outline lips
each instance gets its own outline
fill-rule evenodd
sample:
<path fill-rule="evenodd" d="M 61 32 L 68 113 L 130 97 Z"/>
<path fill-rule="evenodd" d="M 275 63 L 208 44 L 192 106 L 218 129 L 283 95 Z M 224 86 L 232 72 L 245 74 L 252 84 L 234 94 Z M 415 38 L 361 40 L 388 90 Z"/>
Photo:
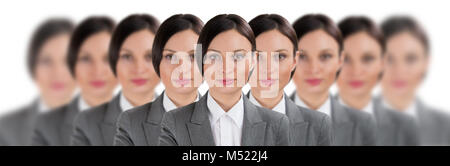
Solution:
<path fill-rule="evenodd" d="M 183 86 L 184 86 L 190 83 L 191 81 L 191 79 L 177 79 L 179 80 L 174 80 L 178 85 Z"/>
<path fill-rule="evenodd" d="M 220 80 L 217 81 L 220 81 L 222 84 L 223 85 L 225 86 L 230 85 L 234 83 L 235 79 L 224 79 Z"/>
<path fill-rule="evenodd" d="M 140 86 L 145 84 L 145 82 L 146 84 L 148 80 L 146 79 L 132 79 L 132 81 L 135 85 Z"/>
<path fill-rule="evenodd" d="M 271 86 L 272 85 L 277 81 L 273 79 L 267 79 L 265 80 L 260 80 L 261 84 L 265 85 L 266 86 Z"/>
<path fill-rule="evenodd" d="M 364 84 L 364 82 L 362 81 L 350 81 L 349 84 L 352 88 L 359 88 L 363 86 Z"/>
<path fill-rule="evenodd" d="M 53 82 L 53 84 L 52 82 L 50 86 L 51 88 L 51 89 L 59 91 L 60 90 L 64 89 L 65 85 L 64 83 L 60 82 Z"/>
<path fill-rule="evenodd" d="M 397 88 L 402 88 L 406 86 L 407 85 L 406 81 L 396 80 L 398 81 L 394 81 L 393 80 L 392 85 Z"/>
<path fill-rule="evenodd" d="M 107 83 L 105 81 L 101 81 L 97 80 L 98 81 L 91 81 L 90 84 L 95 87 L 98 88 L 104 87 L 103 86 Z"/>
<path fill-rule="evenodd" d="M 321 79 L 307 79 L 306 82 L 312 86 L 316 86 L 320 84 L 322 81 Z"/>

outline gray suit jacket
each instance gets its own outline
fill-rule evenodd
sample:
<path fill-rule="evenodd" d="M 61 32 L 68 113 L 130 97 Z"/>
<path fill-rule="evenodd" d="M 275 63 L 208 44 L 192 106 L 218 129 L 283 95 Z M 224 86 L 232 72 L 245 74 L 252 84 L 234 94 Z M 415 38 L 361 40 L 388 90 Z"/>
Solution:
<path fill-rule="evenodd" d="M 0 146 L 27 146 L 31 145 L 31 139 L 38 114 L 38 100 L 35 100 L 33 103 L 27 106 L 13 112 L 4 116 L 0 120 Z"/>
<path fill-rule="evenodd" d="M 332 139 L 333 141 L 331 126 L 331 121 L 330 117 L 323 113 L 316 111 L 310 110 L 304 107 L 298 106 L 292 101 L 284 94 L 285 99 L 286 111 L 286 116 L 288 117 L 290 124 L 290 140 L 290 146 L 328 146 L 332 145 Z M 250 93 L 247 93 L 246 97 L 249 97 Z"/>
<path fill-rule="evenodd" d="M 64 106 L 55 109 L 47 113 L 40 115 L 37 120 L 36 125 L 32 139 L 32 145 L 43 146 L 66 146 L 70 145 L 70 139 L 72 134 L 73 128 L 73 121 L 75 117 L 79 112 L 78 103 L 79 97 L 77 97 L 68 104 Z"/>
<path fill-rule="evenodd" d="M 74 121 L 74 129 L 71 144 L 77 146 L 112 146 L 114 138 L 116 131 L 116 123 L 119 116 L 122 111 L 120 104 L 120 94 L 118 94 L 109 102 L 82 112 L 78 114 Z"/>
<path fill-rule="evenodd" d="M 146 104 L 129 110 L 124 112 L 120 114 L 119 119 L 117 123 L 117 127 L 116 134 L 114 138 L 114 146 L 154 146 L 158 145 L 158 139 L 161 129 L 160 124 L 164 114 L 167 113 L 163 106 L 163 99 L 164 95 L 162 94 L 154 101 Z"/>
<path fill-rule="evenodd" d="M 210 123 L 208 116 L 209 112 L 207 105 L 207 95 L 204 95 L 199 101 L 166 113 L 162 121 L 161 128 L 161 135 L 159 139 L 159 145 L 166 146 L 214 146 L 215 144 Z M 247 98 L 243 96 L 244 108 L 244 119 L 243 124 L 241 146 L 285 146 L 289 145 L 289 120 L 285 115 L 263 108 L 253 105 Z"/>
<path fill-rule="evenodd" d="M 374 118 L 370 114 L 343 106 L 336 101 L 334 97 L 331 97 L 331 117 L 333 137 L 333 145 L 340 146 L 372 146 L 376 145 L 376 127 Z M 295 91 L 290 97 L 292 101 L 295 101 Z"/>
<path fill-rule="evenodd" d="M 418 104 L 418 109 L 417 109 L 419 136 L 421 146 L 422 145 L 450 145 L 450 116 L 443 112 L 432 108 L 427 106 L 421 101 L 419 99 Z"/>
<path fill-rule="evenodd" d="M 373 99 L 374 109 L 374 116 L 376 121 L 377 127 L 377 145 L 382 146 L 411 146 L 418 145 L 419 141 L 417 135 L 416 125 L 414 119 L 395 110 L 391 110 L 383 106 L 382 102 L 380 97 L 376 97 Z"/>

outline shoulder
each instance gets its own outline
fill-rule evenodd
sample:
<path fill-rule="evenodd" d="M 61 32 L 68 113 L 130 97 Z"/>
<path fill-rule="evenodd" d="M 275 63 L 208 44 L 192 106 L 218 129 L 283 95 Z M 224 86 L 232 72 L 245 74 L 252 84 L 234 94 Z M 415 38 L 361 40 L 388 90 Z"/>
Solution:
<path fill-rule="evenodd" d="M 198 102 L 195 102 L 188 105 L 166 112 L 164 116 L 172 117 L 174 120 L 178 120 L 187 121 L 191 118 L 192 115 L 194 110 L 196 109 L 197 103 Z"/>
<path fill-rule="evenodd" d="M 82 121 L 84 123 L 89 123 L 96 122 L 104 117 L 104 115 L 108 108 L 108 103 L 105 103 L 100 105 L 89 109 L 81 112 L 77 114 L 76 121 L 78 122 Z"/>
<path fill-rule="evenodd" d="M 256 113 L 259 114 L 262 120 L 262 121 L 273 124 L 277 124 L 281 122 L 279 121 L 287 121 L 287 117 L 283 114 L 277 112 L 269 109 L 257 106 L 255 106 L 256 108 Z"/>

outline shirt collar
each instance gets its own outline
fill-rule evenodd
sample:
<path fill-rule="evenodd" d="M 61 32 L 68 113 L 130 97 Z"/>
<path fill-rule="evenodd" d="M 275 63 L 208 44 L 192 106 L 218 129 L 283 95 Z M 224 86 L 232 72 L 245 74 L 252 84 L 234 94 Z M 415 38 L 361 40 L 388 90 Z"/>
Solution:
<path fill-rule="evenodd" d="M 39 98 L 38 101 L 38 112 L 41 113 L 45 113 L 49 111 L 50 109 L 45 103 L 42 98 Z"/>
<path fill-rule="evenodd" d="M 285 101 L 285 97 L 283 94 L 283 96 L 279 103 L 273 108 L 271 109 L 273 110 L 280 113 L 285 114 L 286 114 L 286 110 L 285 106 L 286 108 Z M 250 92 L 249 96 L 249 100 L 254 104 L 260 107 L 262 107 L 262 106 L 256 99 L 251 92 L 250 90 L 249 94 Z"/>
<path fill-rule="evenodd" d="M 177 107 L 167 95 L 164 91 L 163 96 L 163 106 L 167 113 L 167 111 L 170 111 L 177 108 Z M 199 99 L 200 94 L 198 93 L 196 98 L 194 102 L 197 102 Z"/>
<path fill-rule="evenodd" d="M 92 107 L 91 106 L 87 104 L 87 103 L 83 98 L 80 94 L 80 96 L 78 102 L 78 107 L 80 111 L 83 111 L 88 109 Z"/>
<path fill-rule="evenodd" d="M 121 91 L 120 96 L 120 109 L 121 107 L 122 111 L 126 111 L 135 107 L 135 105 L 134 107 L 123 94 Z M 151 102 L 153 102 L 156 98 L 157 97 L 156 93 L 155 93 Z"/>
<path fill-rule="evenodd" d="M 227 112 L 224 111 L 220 106 L 213 98 L 210 94 L 211 93 L 208 93 L 207 100 L 207 106 L 209 110 L 210 114 L 209 115 L 211 122 L 214 123 L 222 117 L 225 116 L 229 116 L 237 126 L 241 129 L 243 125 L 244 111 L 243 94 L 241 94 L 241 96 L 238 102 Z"/>
<path fill-rule="evenodd" d="M 327 114 L 329 116 L 331 116 L 331 95 L 328 95 L 328 97 L 324 104 L 321 105 L 317 111 Z M 299 106 L 307 108 L 312 110 L 314 110 L 309 107 L 302 101 L 298 95 L 299 94 L 295 94 L 295 104 L 299 105 Z"/>
<path fill-rule="evenodd" d="M 366 112 L 372 115 L 373 115 L 374 112 L 373 107 L 373 102 L 371 99 L 368 104 L 360 111 L 362 111 Z M 343 101 L 341 97 L 338 96 L 338 99 L 339 103 L 343 105 L 344 106 L 351 108 L 351 107 L 346 104 L 345 101 Z"/>
<path fill-rule="evenodd" d="M 384 97 L 381 97 L 383 106 L 389 109 L 393 110 L 397 110 L 406 114 L 412 117 L 417 117 L 417 102 L 415 98 L 412 103 L 405 109 L 407 110 L 400 110 L 396 109 L 391 105 L 389 103 Z"/>

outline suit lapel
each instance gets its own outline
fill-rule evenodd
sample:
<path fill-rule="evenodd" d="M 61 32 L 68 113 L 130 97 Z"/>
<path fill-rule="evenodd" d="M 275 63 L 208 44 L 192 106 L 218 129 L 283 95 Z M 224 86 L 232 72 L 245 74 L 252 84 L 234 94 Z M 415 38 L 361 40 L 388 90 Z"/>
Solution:
<path fill-rule="evenodd" d="M 122 110 L 120 107 L 120 94 L 121 96 L 120 92 L 112 101 L 108 103 L 106 113 L 105 111 L 104 117 L 102 123 L 99 125 L 102 137 L 103 143 L 103 145 L 112 145 L 113 143 L 113 139 L 116 132 L 116 125 L 117 119 Z"/>
<path fill-rule="evenodd" d="M 290 122 L 290 138 L 292 145 L 304 145 L 308 142 L 307 138 L 308 140 L 307 134 L 309 126 L 309 123 L 305 121 L 304 120 L 302 113 L 300 111 L 301 108 L 294 103 L 294 102 L 287 98 L 285 99 L 286 105 L 286 114 Z M 286 93 L 285 96 L 283 97 L 286 97 Z"/>
<path fill-rule="evenodd" d="M 250 103 L 250 101 L 245 97 L 243 97 L 244 109 L 244 117 L 242 133 L 242 140 L 241 145 L 244 146 L 260 146 L 264 145 L 265 140 L 266 124 L 261 118 L 258 112 L 257 107 Z"/>
<path fill-rule="evenodd" d="M 215 146 L 215 144 L 210 123 L 208 119 L 207 97 L 206 93 L 195 105 L 190 122 L 187 122 L 187 126 L 191 143 L 192 146 Z"/>
<path fill-rule="evenodd" d="M 79 111 L 78 105 L 79 97 L 81 96 L 79 96 L 74 99 L 73 99 L 71 103 L 68 104 L 66 108 L 68 110 L 64 113 L 63 118 L 63 123 L 61 127 L 58 129 L 60 129 L 59 136 L 61 145 L 70 145 L 70 138 L 72 134 L 73 128 L 73 121 L 75 117 Z"/>
<path fill-rule="evenodd" d="M 155 146 L 158 144 L 158 140 L 160 133 L 160 124 L 164 115 L 166 111 L 163 106 L 163 94 L 161 94 L 155 101 L 151 103 L 151 104 L 147 109 L 147 115 L 146 120 L 142 125 L 144 132 L 147 145 L 151 146 Z"/>
<path fill-rule="evenodd" d="M 331 115 L 333 128 L 333 132 L 335 137 L 335 144 L 337 145 L 341 145 L 345 146 L 352 145 L 354 141 L 353 140 L 355 136 L 354 125 L 355 125 L 351 120 L 350 116 L 343 106 L 339 105 L 339 104 L 332 96 L 331 101 Z"/>

